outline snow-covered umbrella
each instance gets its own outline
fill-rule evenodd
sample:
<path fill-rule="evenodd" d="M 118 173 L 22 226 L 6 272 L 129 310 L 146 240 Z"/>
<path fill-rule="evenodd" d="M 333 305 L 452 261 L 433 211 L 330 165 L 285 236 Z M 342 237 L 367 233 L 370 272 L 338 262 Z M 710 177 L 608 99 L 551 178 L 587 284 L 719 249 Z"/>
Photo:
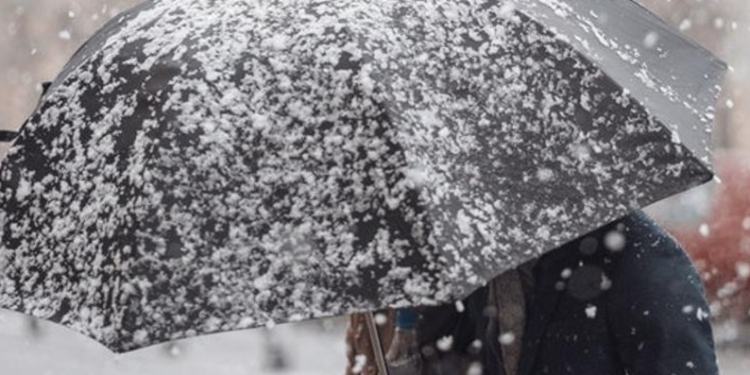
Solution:
<path fill-rule="evenodd" d="M 723 64 L 631 1 L 324 0 L 247 1 L 157 0 L 146 2 L 111 21 L 76 53 L 48 90 L 20 134 L 0 170 L 0 200 L 3 210 L 0 306 L 64 324 L 120 352 L 184 337 L 394 306 L 437 304 L 461 298 L 496 275 L 639 208 L 711 179 L 706 140 Z"/>

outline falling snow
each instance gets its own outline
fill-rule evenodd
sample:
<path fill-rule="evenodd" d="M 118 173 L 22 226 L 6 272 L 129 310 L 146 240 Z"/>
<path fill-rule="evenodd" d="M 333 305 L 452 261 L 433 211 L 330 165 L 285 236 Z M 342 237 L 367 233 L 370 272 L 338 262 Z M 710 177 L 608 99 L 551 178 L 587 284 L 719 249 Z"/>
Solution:
<path fill-rule="evenodd" d="M 597 312 L 597 306 L 590 306 L 586 307 L 585 311 L 587 318 L 592 319 L 596 318 Z"/>
<path fill-rule="evenodd" d="M 451 302 L 496 276 L 572 239 L 595 224 L 603 224 L 663 197 L 704 181 L 708 171 L 654 114 L 567 40 L 574 39 L 541 26 L 527 8 L 448 1 L 288 1 L 283 6 L 236 0 L 225 0 L 220 8 L 200 0 L 156 1 L 110 23 L 100 39 L 80 51 L 50 89 L 7 158 L 0 175 L 0 204 L 7 208 L 3 243 L 0 305 L 64 323 L 120 351 L 196 335 L 390 306 Z M 541 2 L 562 20 L 586 27 L 592 40 L 618 50 L 627 65 L 639 60 L 601 26 L 554 0 Z M 637 67 L 638 75 L 656 94 L 700 113 L 709 112 L 698 98 L 681 97 L 646 66 Z M 624 247 L 625 240 L 608 235 L 604 242 L 612 252 Z M 70 39 L 71 32 L 63 29 L 59 38 Z M 696 115 L 704 126 L 711 119 Z M 47 269 L 46 264 L 72 265 Z M 34 163 L 43 154 L 45 164 Z"/>
<path fill-rule="evenodd" d="M 515 336 L 512 332 L 507 332 L 502 334 L 499 338 L 499 342 L 503 345 L 511 345 L 515 340 Z"/>

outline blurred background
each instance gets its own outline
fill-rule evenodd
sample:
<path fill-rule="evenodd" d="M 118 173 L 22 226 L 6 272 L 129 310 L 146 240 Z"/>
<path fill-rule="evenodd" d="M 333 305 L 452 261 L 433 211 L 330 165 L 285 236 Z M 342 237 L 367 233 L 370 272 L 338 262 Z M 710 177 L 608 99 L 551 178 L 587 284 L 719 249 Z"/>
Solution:
<path fill-rule="evenodd" d="M 648 211 L 685 246 L 704 279 L 712 311 L 722 370 L 725 375 L 750 375 L 750 42 L 750 0 L 639 0 L 675 27 L 725 60 L 730 66 L 723 84 L 723 94 L 717 104 L 716 125 L 714 129 L 715 161 L 718 177 L 714 182 L 650 207 Z M 218 335 L 160 346 L 117 357 L 95 343 L 60 327 L 26 318 L 12 312 L 0 311 L 0 363 L 5 374 L 198 374 L 343 374 L 345 355 L 342 320 L 331 320 L 278 327 L 271 331 L 257 330 Z M 106 21 L 124 9 L 137 4 L 140 0 L 1 0 L 0 5 L 0 129 L 13 130 L 19 128 L 36 104 L 41 91 L 41 82 L 52 80 L 76 49 Z"/>

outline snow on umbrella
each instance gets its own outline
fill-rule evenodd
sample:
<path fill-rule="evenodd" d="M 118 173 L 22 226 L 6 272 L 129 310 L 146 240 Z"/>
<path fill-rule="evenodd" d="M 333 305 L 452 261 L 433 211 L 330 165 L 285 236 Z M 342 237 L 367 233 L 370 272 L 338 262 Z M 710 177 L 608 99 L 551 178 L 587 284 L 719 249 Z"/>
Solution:
<path fill-rule="evenodd" d="M 639 207 L 700 184 L 712 177 L 705 155 L 705 138 L 723 65 L 704 50 L 680 37 L 631 1 L 363 1 L 243 1 L 148 1 L 111 21 L 78 51 L 50 87 L 20 134 L 0 171 L 0 199 L 3 209 L 1 306 L 61 323 L 97 339 L 115 351 L 126 351 L 183 337 L 393 306 L 433 304 L 459 299 L 494 276 Z"/>

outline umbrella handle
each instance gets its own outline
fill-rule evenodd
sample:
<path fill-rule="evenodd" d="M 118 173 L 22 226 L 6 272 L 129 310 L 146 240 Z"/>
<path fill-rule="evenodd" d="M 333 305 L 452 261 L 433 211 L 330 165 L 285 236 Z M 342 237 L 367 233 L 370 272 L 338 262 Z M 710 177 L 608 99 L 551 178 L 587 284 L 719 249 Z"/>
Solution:
<path fill-rule="evenodd" d="M 373 351 L 378 369 L 378 375 L 389 375 L 384 352 L 379 333 L 375 321 L 373 311 L 368 311 L 370 312 L 365 313 L 367 328 L 368 328 L 370 340 L 373 347 Z"/>

